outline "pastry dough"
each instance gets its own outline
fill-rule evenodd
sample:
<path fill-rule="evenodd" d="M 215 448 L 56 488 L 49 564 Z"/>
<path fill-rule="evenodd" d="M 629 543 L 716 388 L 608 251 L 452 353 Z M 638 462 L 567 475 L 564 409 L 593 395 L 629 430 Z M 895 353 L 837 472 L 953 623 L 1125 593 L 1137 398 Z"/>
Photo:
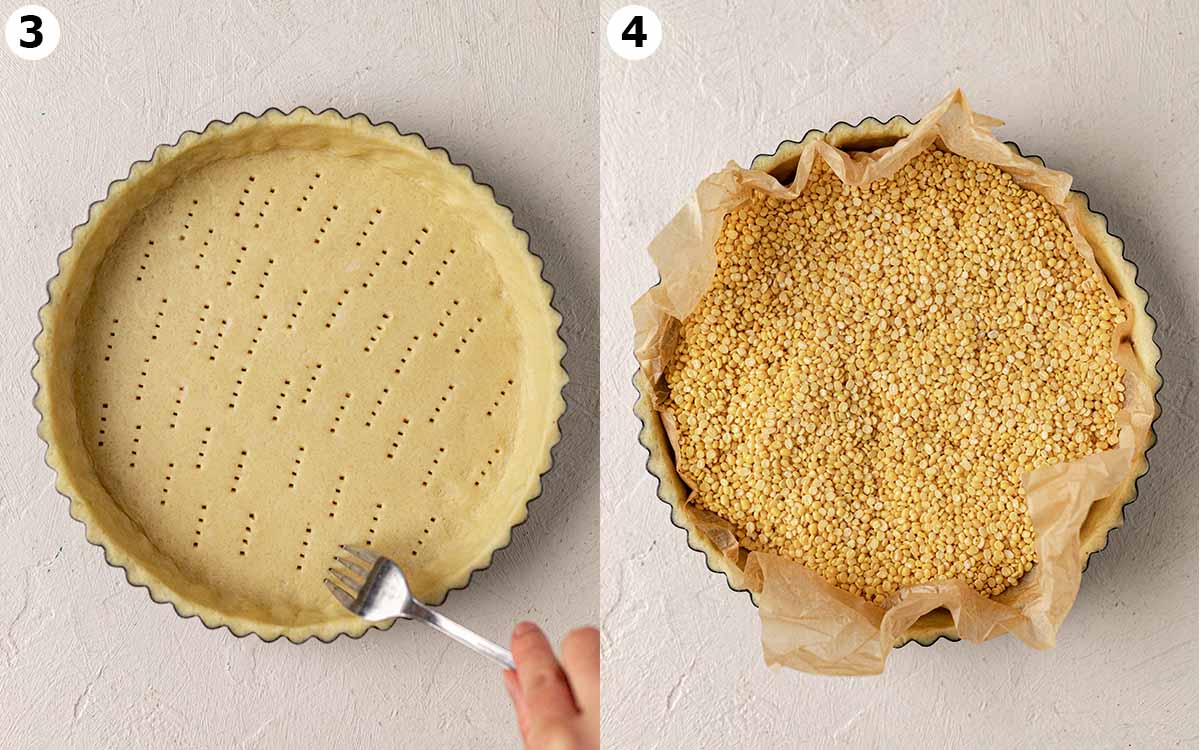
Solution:
<path fill-rule="evenodd" d="M 41 429 L 73 514 L 133 582 L 209 625 L 295 640 L 363 632 L 369 624 L 342 610 L 321 584 L 340 543 L 367 545 L 401 563 L 417 596 L 437 604 L 505 545 L 549 466 L 566 379 L 551 292 L 510 213 L 443 152 L 364 118 L 300 110 L 218 123 L 160 150 L 111 189 L 62 259 L 38 339 Z"/>

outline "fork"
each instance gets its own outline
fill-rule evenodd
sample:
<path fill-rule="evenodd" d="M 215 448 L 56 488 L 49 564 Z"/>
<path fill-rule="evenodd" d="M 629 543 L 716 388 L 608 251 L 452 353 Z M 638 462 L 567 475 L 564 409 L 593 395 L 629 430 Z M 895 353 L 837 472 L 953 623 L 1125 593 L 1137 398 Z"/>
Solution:
<path fill-rule="evenodd" d="M 396 618 L 421 621 L 466 646 L 496 661 L 508 669 L 515 669 L 511 653 L 506 649 L 432 610 L 412 595 L 403 571 L 393 560 L 365 549 L 349 545 L 339 545 L 348 556 L 335 556 L 335 560 L 346 569 L 329 568 L 329 573 L 343 585 L 326 578 L 324 583 L 336 599 L 351 612 L 365 619 L 375 621 Z"/>

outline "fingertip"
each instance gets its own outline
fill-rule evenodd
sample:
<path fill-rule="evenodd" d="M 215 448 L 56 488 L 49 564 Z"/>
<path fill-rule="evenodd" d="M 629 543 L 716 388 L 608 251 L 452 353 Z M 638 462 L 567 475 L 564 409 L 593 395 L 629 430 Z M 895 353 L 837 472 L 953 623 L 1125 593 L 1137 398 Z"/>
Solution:
<path fill-rule="evenodd" d="M 520 621 L 514 628 L 513 633 L 513 637 L 516 638 L 535 632 L 540 632 L 539 628 L 535 623 L 528 621 Z"/>
<path fill-rule="evenodd" d="M 529 622 L 521 622 L 515 627 L 512 642 L 512 653 L 515 664 L 522 700 L 526 705 L 532 721 L 557 719 L 571 716 L 577 710 L 567 680 L 554 653 L 553 647 L 541 629 Z"/>
<path fill-rule="evenodd" d="M 569 642 L 567 641 L 591 644 L 599 644 L 599 632 L 597 628 L 590 626 L 576 628 L 571 630 L 564 639 L 564 643 Z"/>
<path fill-rule="evenodd" d="M 598 707 L 600 688 L 600 657 L 601 648 L 598 630 L 592 627 L 576 628 L 568 633 L 562 643 L 562 664 L 577 704 L 582 711 L 595 711 Z"/>
<path fill-rule="evenodd" d="M 563 640 L 562 648 L 564 659 L 570 661 L 575 661 L 579 659 L 587 659 L 598 663 L 600 651 L 600 641 L 598 629 L 591 627 L 582 627 L 571 630 Z"/>

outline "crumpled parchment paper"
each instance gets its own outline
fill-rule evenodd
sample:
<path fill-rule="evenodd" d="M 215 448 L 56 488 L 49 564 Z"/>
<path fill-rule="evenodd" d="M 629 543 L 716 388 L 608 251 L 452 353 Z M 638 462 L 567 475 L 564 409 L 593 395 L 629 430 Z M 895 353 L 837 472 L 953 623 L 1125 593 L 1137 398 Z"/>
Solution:
<path fill-rule="evenodd" d="M 1113 337 L 1113 356 L 1126 368 L 1124 405 L 1117 415 L 1119 442 L 1114 448 L 1067 463 L 1042 467 L 1022 477 L 1036 538 L 1038 562 L 1019 584 L 995 598 L 985 598 L 960 580 L 946 580 L 902 588 L 882 607 L 835 587 L 793 559 L 742 549 L 729 522 L 691 505 L 688 521 L 743 573 L 745 582 L 757 594 L 762 624 L 762 644 L 766 662 L 813 673 L 858 675 L 881 673 L 891 649 L 920 617 L 941 607 L 949 611 L 961 637 L 976 643 L 1010 632 L 1033 648 L 1049 649 L 1078 592 L 1085 556 L 1080 547 L 1080 531 L 1093 502 L 1119 491 L 1148 447 L 1156 407 L 1153 394 L 1156 377 L 1134 354 L 1129 333 L 1135 315 L 1145 312 L 1123 299 L 1129 320 Z M 702 181 L 691 198 L 648 247 L 663 280 L 634 303 L 635 348 L 641 371 L 651 386 L 650 397 L 674 451 L 678 435 L 672 415 L 661 410 L 668 401 L 664 365 L 674 354 L 680 325 L 709 286 L 716 266 L 715 239 L 725 216 L 758 191 L 786 200 L 802 193 L 816 159 L 822 159 L 844 182 L 857 186 L 888 177 L 929 147 L 941 148 L 973 160 L 995 164 L 1024 187 L 1038 192 L 1055 206 L 1072 232 L 1076 247 L 1096 273 L 1105 278 L 1081 225 L 1080 206 L 1067 200 L 1073 178 L 1021 156 L 995 138 L 991 130 L 1002 122 L 972 111 L 961 91 L 954 91 L 893 145 L 865 152 L 841 150 L 823 139 L 810 140 L 800 150 L 794 180 L 786 186 L 765 172 L 743 169 L 733 163 Z M 680 475 L 694 495 L 695 483 Z"/>

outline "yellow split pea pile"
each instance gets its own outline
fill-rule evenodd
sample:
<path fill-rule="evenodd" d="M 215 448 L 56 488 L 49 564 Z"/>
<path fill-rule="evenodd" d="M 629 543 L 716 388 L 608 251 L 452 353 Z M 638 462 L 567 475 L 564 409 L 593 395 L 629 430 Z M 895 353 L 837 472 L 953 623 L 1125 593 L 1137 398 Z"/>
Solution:
<path fill-rule="evenodd" d="M 1103 451 L 1118 442 L 1115 418 L 1123 399 L 1122 370 L 1111 358 L 1114 329 L 1125 321 L 1123 305 L 1077 250 L 1067 227 L 1050 203 L 993 166 L 932 149 L 918 156 L 890 179 L 849 188 L 820 162 L 800 197 L 787 202 L 759 195 L 726 217 L 716 248 L 718 263 L 712 285 L 683 324 L 676 355 L 667 365 L 670 411 L 679 425 L 678 469 L 696 485 L 696 502 L 732 523 L 744 547 L 790 556 L 841 588 L 881 604 L 901 586 L 957 577 L 987 596 L 1015 585 L 1035 561 L 1034 536 L 1020 480 L 1030 469 Z"/>

